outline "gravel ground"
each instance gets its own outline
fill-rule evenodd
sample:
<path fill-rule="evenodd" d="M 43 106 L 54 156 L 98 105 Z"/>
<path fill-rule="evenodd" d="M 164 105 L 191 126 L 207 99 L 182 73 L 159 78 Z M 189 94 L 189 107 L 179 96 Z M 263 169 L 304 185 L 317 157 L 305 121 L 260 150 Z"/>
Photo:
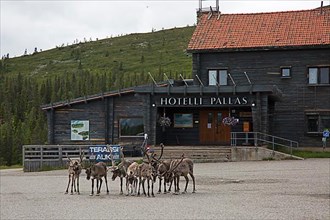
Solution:
<path fill-rule="evenodd" d="M 86 175 L 82 174 L 80 183 L 81 195 L 64 195 L 68 177 L 66 170 L 43 172 L 25 173 L 18 169 L 14 170 L 0 170 L 1 186 L 1 194 L 0 219 L 120 219 L 267 219 L 330 219 L 330 159 L 310 159 L 301 160 L 213 163 L 198 163 L 194 165 L 197 192 L 192 195 L 192 181 L 189 182 L 188 193 L 179 195 L 167 194 L 155 194 L 154 198 L 119 195 L 119 180 L 113 181 L 109 178 L 110 195 L 105 194 L 105 188 L 102 187 L 101 196 L 89 196 L 91 183 L 85 179 Z M 180 185 L 182 190 L 184 184 L 184 180 Z M 158 191 L 158 183 L 154 190 Z"/>

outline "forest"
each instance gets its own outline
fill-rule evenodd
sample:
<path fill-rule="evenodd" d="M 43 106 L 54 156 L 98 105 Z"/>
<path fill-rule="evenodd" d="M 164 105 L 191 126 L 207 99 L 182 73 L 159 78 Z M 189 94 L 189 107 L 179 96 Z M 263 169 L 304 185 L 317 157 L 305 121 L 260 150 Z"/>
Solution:
<path fill-rule="evenodd" d="M 192 61 L 191 54 L 187 53 L 186 49 L 195 27 L 176 28 L 146 33 L 138 33 L 92 41 L 78 41 L 72 44 L 63 44 L 52 49 L 43 51 L 36 50 L 31 54 L 24 53 L 21 57 L 10 58 L 9 55 L 2 57 L 0 70 L 0 165 L 8 166 L 22 163 L 22 145 L 47 144 L 47 125 L 46 114 L 40 109 L 43 105 L 109 91 L 151 83 L 150 74 L 157 82 L 164 81 L 164 72 L 169 78 L 178 79 L 180 74 L 186 78 L 191 78 Z"/>

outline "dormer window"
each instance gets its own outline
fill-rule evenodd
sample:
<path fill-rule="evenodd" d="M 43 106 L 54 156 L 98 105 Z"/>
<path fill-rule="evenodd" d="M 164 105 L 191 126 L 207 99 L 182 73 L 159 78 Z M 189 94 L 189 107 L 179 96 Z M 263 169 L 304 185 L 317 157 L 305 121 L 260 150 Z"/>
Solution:
<path fill-rule="evenodd" d="M 209 85 L 215 85 L 219 86 L 224 85 L 228 85 L 228 71 L 225 69 L 213 69 L 208 71 L 209 83 Z"/>
<path fill-rule="evenodd" d="M 281 77 L 284 78 L 291 78 L 291 67 L 281 67 Z"/>

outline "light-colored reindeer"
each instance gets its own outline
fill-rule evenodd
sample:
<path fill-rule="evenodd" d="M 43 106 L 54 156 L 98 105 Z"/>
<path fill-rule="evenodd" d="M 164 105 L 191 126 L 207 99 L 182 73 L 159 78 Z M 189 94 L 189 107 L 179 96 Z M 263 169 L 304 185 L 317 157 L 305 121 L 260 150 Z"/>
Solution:
<path fill-rule="evenodd" d="M 73 189 L 74 187 L 74 192 L 77 192 L 77 194 L 80 194 L 79 189 L 79 177 L 81 173 L 82 169 L 82 163 L 84 155 L 84 153 L 82 154 L 80 154 L 80 158 L 78 159 L 70 159 L 67 153 L 66 155 L 69 161 L 69 165 L 68 169 L 69 177 L 67 187 L 65 193 L 66 194 L 68 194 L 68 190 L 71 182 L 71 196 L 73 193 Z"/>

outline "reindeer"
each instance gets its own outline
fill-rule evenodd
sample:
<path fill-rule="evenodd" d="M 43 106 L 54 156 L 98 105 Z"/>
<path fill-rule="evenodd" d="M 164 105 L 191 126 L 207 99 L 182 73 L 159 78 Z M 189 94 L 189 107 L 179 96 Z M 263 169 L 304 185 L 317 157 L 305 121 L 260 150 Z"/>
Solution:
<path fill-rule="evenodd" d="M 191 193 L 195 193 L 196 189 L 195 188 L 195 178 L 193 174 L 193 162 L 192 160 L 188 158 L 184 158 L 181 163 L 179 163 L 176 161 L 172 161 L 170 166 L 170 170 L 171 171 L 167 172 L 167 179 L 170 181 L 174 180 L 174 186 L 175 190 L 174 194 L 178 194 L 180 190 L 179 185 L 180 176 L 184 176 L 185 180 L 186 178 L 186 183 L 185 188 L 183 193 L 186 193 L 187 191 L 188 182 L 189 182 L 188 174 L 190 175 L 193 181 L 193 192 Z"/>
<path fill-rule="evenodd" d="M 159 188 L 157 193 L 160 194 L 161 192 L 161 188 L 162 180 L 164 180 L 164 194 L 166 194 L 167 193 L 166 188 L 166 183 L 168 183 L 168 181 L 165 177 L 165 174 L 169 171 L 171 162 L 173 160 L 163 160 L 162 162 L 161 160 L 157 167 L 157 174 L 159 181 Z M 169 190 L 170 192 L 170 189 Z"/>
<path fill-rule="evenodd" d="M 107 180 L 107 167 L 105 163 L 103 162 L 99 162 L 95 164 L 93 164 L 88 168 L 86 168 L 87 180 L 91 179 L 92 181 L 92 190 L 90 196 L 93 196 L 94 194 L 94 179 L 98 180 L 97 181 L 96 188 L 96 195 L 99 197 L 102 184 L 102 177 L 104 177 L 107 191 L 107 194 L 109 194 L 109 192 Z"/>
<path fill-rule="evenodd" d="M 154 183 L 155 179 L 157 174 L 156 175 L 156 170 L 152 165 L 151 159 L 150 158 L 148 154 L 144 149 L 143 151 L 145 156 L 147 157 L 148 161 L 149 162 L 144 161 L 143 163 L 139 165 L 139 184 L 138 195 L 140 195 L 140 190 L 141 184 L 143 188 L 143 192 L 145 196 L 148 195 L 149 198 L 150 196 L 150 180 L 151 182 L 151 196 L 154 197 L 154 191 L 153 193 Z M 148 193 L 146 194 L 145 187 L 145 181 L 147 180 Z"/>
<path fill-rule="evenodd" d="M 68 191 L 70 183 L 71 181 L 71 196 L 73 193 L 73 189 L 74 187 L 74 191 L 78 193 L 76 194 L 80 194 L 79 189 L 79 177 L 81 173 L 82 169 L 82 165 L 81 164 L 83 160 L 84 154 L 80 154 L 80 156 L 79 160 L 75 159 L 71 159 L 69 158 L 67 152 L 66 155 L 69 161 L 68 174 L 69 172 L 69 178 L 65 194 L 68 194 Z"/>
<path fill-rule="evenodd" d="M 133 162 L 127 169 L 126 181 L 126 185 L 127 195 L 136 195 L 137 191 L 137 188 L 138 178 L 140 175 L 139 165 L 137 162 Z"/>
<path fill-rule="evenodd" d="M 112 166 L 110 170 L 111 170 L 112 174 L 112 181 L 114 181 L 118 176 L 120 179 L 120 194 L 123 194 L 123 178 L 127 176 L 127 171 L 128 167 L 133 163 L 131 161 L 125 160 L 123 152 L 123 148 L 121 146 L 121 162 L 117 165 L 119 166 L 115 166 L 113 159 L 112 162 Z M 127 177 L 126 179 L 126 186 L 127 184 Z"/>

